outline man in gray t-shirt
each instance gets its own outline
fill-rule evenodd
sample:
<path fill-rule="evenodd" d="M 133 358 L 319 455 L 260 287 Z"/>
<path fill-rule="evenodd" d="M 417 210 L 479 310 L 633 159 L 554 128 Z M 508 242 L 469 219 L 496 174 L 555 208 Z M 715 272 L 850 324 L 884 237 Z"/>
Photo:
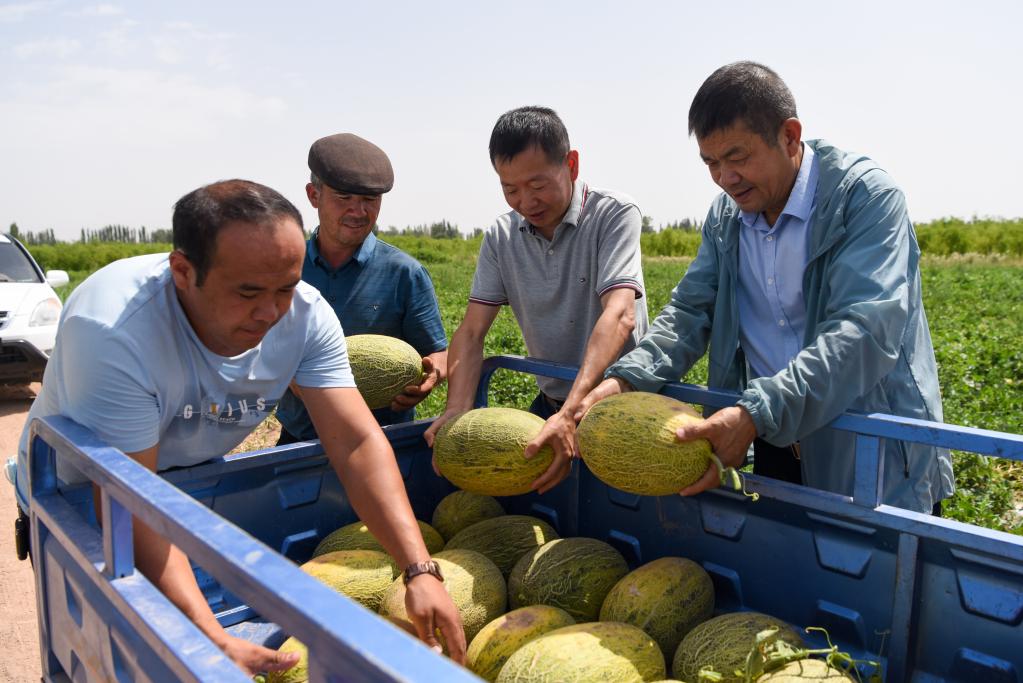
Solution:
<path fill-rule="evenodd" d="M 622 354 L 632 349 L 647 330 L 647 316 L 640 254 L 641 212 L 628 196 L 590 187 L 578 179 L 579 153 L 571 149 L 566 128 L 553 109 L 526 106 L 500 116 L 490 139 L 490 155 L 511 211 L 498 218 L 483 238 L 465 317 L 453 336 L 449 351 L 449 388 L 446 410 L 424 435 L 430 444 L 441 425 L 457 413 L 471 409 L 483 358 L 483 341 L 502 305 L 510 305 L 522 331 L 530 356 L 581 367 L 574 383 L 538 377 L 539 393 L 530 410 L 548 420 L 542 431 L 525 449 L 525 457 L 531 457 L 545 444 L 551 444 L 557 456 L 549 469 L 532 484 L 534 489 L 544 493 L 568 475 L 576 451 L 575 432 L 579 403 L 600 380 L 605 369 Z"/>

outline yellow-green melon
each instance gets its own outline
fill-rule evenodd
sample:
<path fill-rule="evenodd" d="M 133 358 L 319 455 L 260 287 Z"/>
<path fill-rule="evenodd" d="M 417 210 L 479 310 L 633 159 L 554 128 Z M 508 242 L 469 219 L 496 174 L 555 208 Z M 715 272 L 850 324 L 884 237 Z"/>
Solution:
<path fill-rule="evenodd" d="M 478 522 L 504 515 L 505 511 L 499 502 L 491 496 L 460 490 L 452 493 L 441 500 L 435 509 L 431 520 L 431 524 L 447 542 L 460 531 Z"/>
<path fill-rule="evenodd" d="M 544 605 L 533 605 L 510 611 L 487 624 L 471 641 L 466 654 L 466 667 L 487 681 L 495 681 L 501 669 L 509 657 L 522 646 L 544 634 L 562 627 L 575 624 L 575 620 L 566 612 L 558 608 Z"/>
<path fill-rule="evenodd" d="M 631 625 L 611 622 L 594 622 L 564 627 L 546 634 L 526 644 L 509 658 L 496 679 L 498 683 L 638 683 L 665 678 L 666 673 L 664 657 L 656 643 L 641 630 Z"/>
<path fill-rule="evenodd" d="M 796 647 L 804 647 L 804 642 L 800 634 L 785 622 L 772 616 L 755 612 L 734 612 L 715 617 L 696 626 L 683 638 L 673 658 L 673 675 L 684 680 L 696 680 L 700 669 L 709 668 L 723 676 L 722 683 L 740 683 L 744 678 L 735 675 L 735 671 L 744 668 L 747 657 L 755 645 L 757 633 L 773 628 L 779 629 L 777 634 L 764 644 L 780 639 Z"/>
<path fill-rule="evenodd" d="M 346 337 L 348 357 L 357 387 L 369 407 L 375 409 L 389 406 L 395 396 L 403 392 L 405 386 L 421 384 L 423 377 L 422 358 L 414 348 L 403 340 L 383 335 L 361 334 Z"/>
<path fill-rule="evenodd" d="M 461 616 L 467 644 L 488 623 L 502 614 L 506 606 L 506 584 L 497 565 L 478 552 L 462 549 L 437 552 L 433 557 L 440 566 L 444 580 L 443 584 Z M 385 592 L 379 610 L 381 614 L 395 621 L 410 623 L 405 607 L 405 587 L 403 579 L 399 576 Z M 435 580 L 430 577 L 415 580 Z"/>
<path fill-rule="evenodd" d="M 683 442 L 676 441 L 677 428 L 703 420 L 689 405 L 665 396 L 644 392 L 627 392 L 608 397 L 593 405 L 578 426 L 577 437 L 581 457 L 590 471 L 601 481 L 619 490 L 642 495 L 658 496 L 676 493 L 699 479 L 710 464 L 711 447 L 705 439 Z"/>
<path fill-rule="evenodd" d="M 829 665 L 825 661 L 817 659 L 803 659 L 791 662 L 782 667 L 764 675 L 756 679 L 757 683 L 799 683 L 805 681 L 828 681 L 835 683 L 854 680 L 840 669 Z"/>
<path fill-rule="evenodd" d="M 382 545 L 369 531 L 367 526 L 360 520 L 333 531 L 321 540 L 313 552 L 314 558 L 326 553 L 342 550 L 355 550 L 360 549 L 386 552 Z M 427 549 L 431 554 L 442 550 L 445 542 L 438 532 L 425 522 L 417 520 Z"/>
<path fill-rule="evenodd" d="M 454 485 L 464 490 L 491 496 L 511 496 L 529 492 L 531 483 L 547 470 L 555 456 L 550 446 L 545 446 L 532 459 L 524 458 L 524 448 L 540 431 L 544 424 L 543 419 L 528 412 L 511 408 L 487 407 L 465 412 L 446 422 L 437 432 L 433 448 L 434 459 L 440 473 Z"/>
<path fill-rule="evenodd" d="M 374 611 L 378 609 L 383 594 L 398 575 L 399 571 L 390 556 L 383 552 L 371 550 L 345 550 L 326 553 L 318 556 L 301 566 L 304 571 L 339 592 Z"/>
<path fill-rule="evenodd" d="M 507 578 L 515 564 L 523 555 L 558 537 L 554 529 L 545 522 L 534 517 L 522 515 L 506 515 L 479 522 L 461 531 L 448 541 L 444 550 L 460 548 L 474 550 L 483 554 L 493 561 Z"/>
<path fill-rule="evenodd" d="M 270 672 L 266 673 L 266 683 L 306 683 L 308 680 L 308 652 L 305 645 L 293 637 L 286 640 L 277 650 L 281 652 L 300 652 L 300 661 L 293 667 L 284 671 Z"/>
<path fill-rule="evenodd" d="M 605 597 L 614 585 L 628 573 L 628 566 L 621 554 L 607 543 L 592 538 L 577 537 L 552 540 L 520 558 L 508 578 L 509 604 L 513 608 L 537 604 L 546 604 L 564 609 L 578 622 L 597 621 Z"/>
<path fill-rule="evenodd" d="M 657 641 L 666 658 L 672 657 L 683 637 L 694 627 L 712 617 L 714 606 L 714 593 L 712 579 L 701 566 L 691 560 L 675 557 L 664 557 L 641 566 L 618 581 L 605 598 L 600 614 L 600 621 L 624 622 L 637 626 Z"/>

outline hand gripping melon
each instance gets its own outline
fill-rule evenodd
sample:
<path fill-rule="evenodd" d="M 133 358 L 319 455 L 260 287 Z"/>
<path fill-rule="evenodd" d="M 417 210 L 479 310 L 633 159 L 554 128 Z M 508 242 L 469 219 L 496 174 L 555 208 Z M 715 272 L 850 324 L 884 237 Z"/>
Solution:
<path fill-rule="evenodd" d="M 304 571 L 339 592 L 356 601 L 373 611 L 377 611 L 383 594 L 395 579 L 399 572 L 390 556 L 383 552 L 371 550 L 345 550 L 327 553 L 316 557 L 301 566 Z"/>
<path fill-rule="evenodd" d="M 265 675 L 267 683 L 306 683 L 308 680 L 308 652 L 305 645 L 293 637 L 286 640 L 277 650 L 281 652 L 300 652 L 300 661 L 293 667 L 284 671 L 269 672 Z"/>
<path fill-rule="evenodd" d="M 321 540 L 313 552 L 314 558 L 329 552 L 362 549 L 386 552 L 382 545 L 369 531 L 367 526 L 362 521 L 358 521 L 333 531 Z M 429 525 L 424 522 L 417 520 L 427 549 L 431 554 L 443 550 L 444 542 L 439 533 Z"/>
<path fill-rule="evenodd" d="M 698 480 L 705 472 L 711 460 L 710 443 L 703 439 L 679 443 L 675 437 L 677 428 L 703 419 L 690 407 L 679 401 L 662 395 L 643 392 L 627 392 L 608 397 L 593 405 L 578 426 L 577 437 L 581 457 L 590 471 L 601 481 L 619 490 L 642 495 L 658 496 L 675 493 Z"/>
<path fill-rule="evenodd" d="M 466 655 L 466 666 L 480 677 L 491 682 L 495 680 L 507 659 L 522 646 L 544 634 L 562 627 L 575 624 L 575 620 L 566 612 L 558 608 L 544 605 L 534 605 L 517 609 L 499 617 L 485 626 L 470 643 Z"/>
<path fill-rule="evenodd" d="M 498 683 L 639 683 L 665 678 L 665 661 L 659 647 L 650 637 L 634 626 L 611 622 L 593 622 L 564 627 L 541 636 L 523 646 L 508 659 L 497 678 Z"/>
<path fill-rule="evenodd" d="M 791 662 L 780 668 L 764 675 L 756 679 L 757 683 L 799 683 L 805 681 L 828 681 L 832 683 L 836 683 L 852 681 L 853 679 L 840 669 L 834 667 L 819 659 L 803 659 Z"/>
<path fill-rule="evenodd" d="M 441 500 L 435 509 L 430 523 L 440 534 L 447 541 L 463 529 L 478 522 L 506 514 L 503 508 L 497 500 L 490 496 L 460 490 L 452 493 Z"/>
<path fill-rule="evenodd" d="M 554 456 L 553 450 L 547 445 L 528 461 L 524 456 L 525 446 L 539 433 L 544 424 L 543 419 L 528 412 L 511 408 L 489 407 L 468 411 L 446 422 L 437 432 L 434 443 L 433 452 L 436 464 L 441 474 L 456 486 L 464 490 L 492 496 L 506 496 L 523 494 L 530 491 L 530 485 L 550 466 Z"/>
<path fill-rule="evenodd" d="M 709 667 L 723 676 L 722 683 L 740 683 L 744 678 L 735 675 L 735 671 L 744 668 L 747 657 L 754 646 L 757 633 L 773 628 L 780 629 L 772 640 L 766 641 L 765 645 L 779 638 L 796 647 L 804 647 L 804 641 L 794 629 L 783 621 L 769 615 L 755 612 L 734 612 L 715 617 L 693 628 L 682 640 L 673 658 L 673 675 L 683 680 L 696 680 L 699 670 Z"/>
<path fill-rule="evenodd" d="M 467 644 L 487 624 L 502 614 L 506 606 L 506 585 L 499 569 L 488 558 L 471 550 L 457 549 L 438 552 L 432 558 L 440 565 L 445 587 L 461 616 Z M 405 608 L 405 587 L 403 579 L 399 576 L 384 593 L 379 613 L 398 622 L 411 623 Z M 436 580 L 431 577 L 414 580 Z"/>
<path fill-rule="evenodd" d="M 486 556 L 498 566 L 503 575 L 507 578 L 515 564 L 523 555 L 558 537 L 554 529 L 542 520 L 530 516 L 520 515 L 505 515 L 479 522 L 461 531 L 448 541 L 444 550 L 463 548 L 477 551 Z"/>
<path fill-rule="evenodd" d="M 346 337 L 348 357 L 357 388 L 369 407 L 375 409 L 389 406 L 394 398 L 410 385 L 419 385 L 423 379 L 422 358 L 412 346 L 400 339 L 383 335 L 363 334 Z"/>
<path fill-rule="evenodd" d="M 667 660 L 672 657 L 683 637 L 694 627 L 712 617 L 714 606 L 714 593 L 712 580 L 703 568 L 691 560 L 675 557 L 664 557 L 641 566 L 618 581 L 605 598 L 600 614 L 600 620 L 627 623 L 637 626 L 657 641 Z"/>
<path fill-rule="evenodd" d="M 508 578 L 509 602 L 512 608 L 536 604 L 546 604 L 564 609 L 579 622 L 597 621 L 605 597 L 611 589 L 628 571 L 627 564 L 619 552 L 606 543 L 592 538 L 578 537 L 552 540 L 520 558 Z"/>

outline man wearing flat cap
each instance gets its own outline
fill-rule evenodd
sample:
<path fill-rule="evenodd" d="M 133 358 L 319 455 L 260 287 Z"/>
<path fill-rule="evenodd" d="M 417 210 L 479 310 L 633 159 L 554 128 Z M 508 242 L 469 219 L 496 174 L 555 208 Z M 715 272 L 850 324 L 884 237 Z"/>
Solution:
<path fill-rule="evenodd" d="M 341 133 L 318 139 L 310 148 L 308 158 L 311 178 L 305 189 L 311 205 L 318 210 L 319 225 L 308 241 L 301 279 L 317 288 L 336 312 L 346 335 L 379 334 L 400 338 L 412 345 L 423 358 L 426 379 L 418 386 L 410 386 L 388 406 L 372 412 L 381 426 L 415 419 L 415 408 L 446 375 L 447 343 L 432 282 L 423 265 L 397 248 L 378 240 L 372 231 L 381 207 L 382 195 L 393 187 L 393 171 L 387 155 L 377 146 L 355 134 Z M 282 425 L 281 444 L 318 438 L 300 398 L 289 390 L 276 412 Z"/>

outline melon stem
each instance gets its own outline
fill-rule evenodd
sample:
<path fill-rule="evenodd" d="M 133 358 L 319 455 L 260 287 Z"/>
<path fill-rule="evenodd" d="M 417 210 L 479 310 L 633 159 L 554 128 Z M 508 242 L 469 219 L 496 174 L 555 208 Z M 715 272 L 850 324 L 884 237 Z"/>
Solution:
<path fill-rule="evenodd" d="M 718 470 L 721 485 L 740 492 L 754 502 L 759 500 L 760 495 L 756 492 L 747 492 L 745 485 L 745 478 L 733 467 L 725 467 L 718 457 L 711 451 L 710 457 Z"/>

